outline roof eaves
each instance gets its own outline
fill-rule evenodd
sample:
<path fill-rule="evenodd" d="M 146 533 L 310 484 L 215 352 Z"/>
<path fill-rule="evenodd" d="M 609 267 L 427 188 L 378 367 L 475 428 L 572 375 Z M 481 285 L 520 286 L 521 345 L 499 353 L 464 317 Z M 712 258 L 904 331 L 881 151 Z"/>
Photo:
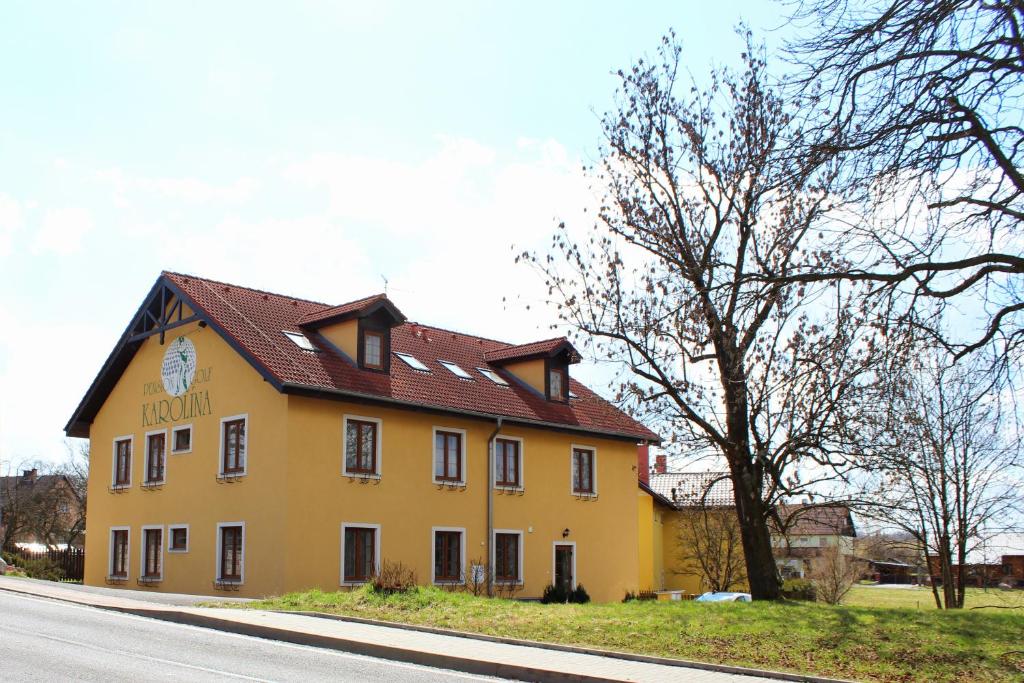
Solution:
<path fill-rule="evenodd" d="M 315 395 L 336 399 L 350 398 L 367 402 L 403 406 L 440 413 L 460 415 L 487 420 L 496 420 L 501 418 L 504 422 L 545 428 L 574 433 L 591 434 L 634 442 L 641 441 L 648 441 L 652 443 L 660 443 L 660 437 L 651 432 L 647 435 L 583 427 L 574 425 L 486 412 L 460 409 L 433 403 L 406 400 L 369 393 L 336 388 L 330 388 L 284 381 L 280 390 L 284 393 Z"/>

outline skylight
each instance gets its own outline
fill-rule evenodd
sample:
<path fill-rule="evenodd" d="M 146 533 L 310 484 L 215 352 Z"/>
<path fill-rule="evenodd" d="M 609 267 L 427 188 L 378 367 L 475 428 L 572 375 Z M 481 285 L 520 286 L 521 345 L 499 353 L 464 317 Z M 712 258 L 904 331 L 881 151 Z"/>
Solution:
<path fill-rule="evenodd" d="M 569 391 L 569 397 L 573 399 L 575 399 L 579 398 L 577 394 L 576 395 L 573 391 Z"/>
<path fill-rule="evenodd" d="M 398 357 L 411 367 L 416 370 L 428 372 L 430 371 L 428 367 L 414 356 L 405 353 L 395 352 L 395 355 Z"/>
<path fill-rule="evenodd" d="M 283 334 L 298 346 L 304 350 L 311 351 L 316 351 L 316 347 L 312 343 L 305 335 L 300 333 L 287 331 L 283 331 Z"/>
<path fill-rule="evenodd" d="M 476 369 L 484 376 L 489 379 L 495 383 L 500 385 L 507 386 L 508 384 L 503 378 L 493 371 L 489 369 L 485 368 L 477 367 Z"/>
<path fill-rule="evenodd" d="M 464 379 L 471 379 L 471 375 L 458 365 L 450 361 L 438 360 L 439 363 L 457 376 Z"/>

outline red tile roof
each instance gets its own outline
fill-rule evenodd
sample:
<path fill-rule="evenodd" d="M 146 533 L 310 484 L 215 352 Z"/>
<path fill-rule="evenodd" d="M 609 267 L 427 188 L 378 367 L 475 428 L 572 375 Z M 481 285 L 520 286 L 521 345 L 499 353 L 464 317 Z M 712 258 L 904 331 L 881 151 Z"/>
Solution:
<path fill-rule="evenodd" d="M 515 421 L 657 442 L 658 436 L 577 381 L 570 379 L 570 388 L 576 396 L 568 404 L 548 401 L 538 392 L 504 371 L 493 368 L 510 383 L 503 387 L 482 376 L 476 368 L 488 368 L 487 353 L 512 348 L 509 344 L 410 322 L 399 323 L 392 331 L 391 351 L 411 354 L 427 365 L 431 372 L 417 371 L 397 359 L 390 364 L 390 374 L 359 369 L 316 331 L 306 333 L 318 352 L 304 351 L 281 332 L 300 329 L 300 324 L 338 315 L 339 308 L 367 306 L 385 296 L 378 295 L 339 307 L 166 271 L 154 290 L 164 281 L 183 294 L 195 310 L 280 391 L 395 403 L 489 417 L 502 417 Z M 92 420 L 90 414 L 105 398 L 106 367 L 70 422 L 69 431 Z M 437 361 L 455 362 L 472 376 L 471 380 L 459 378 Z M 127 364 L 123 360 L 109 365 L 113 369 Z"/>
<path fill-rule="evenodd" d="M 568 350 L 572 362 L 578 362 L 580 358 L 579 354 L 565 336 L 550 339 L 518 345 L 513 345 L 489 351 L 484 354 L 486 361 L 492 363 L 500 363 L 504 361 L 517 360 L 538 357 L 546 357 L 554 354 L 564 348 Z"/>
<path fill-rule="evenodd" d="M 721 507 L 734 505 L 733 487 L 728 472 L 712 472 L 670 473 L 650 473 L 650 488 L 673 503 L 677 508 L 690 507 Z"/>
<path fill-rule="evenodd" d="M 378 294 L 336 306 L 328 307 L 318 311 L 304 315 L 296 323 L 301 326 L 313 326 L 317 323 L 329 320 L 340 319 L 359 313 L 376 303 L 387 300 L 386 294 Z"/>

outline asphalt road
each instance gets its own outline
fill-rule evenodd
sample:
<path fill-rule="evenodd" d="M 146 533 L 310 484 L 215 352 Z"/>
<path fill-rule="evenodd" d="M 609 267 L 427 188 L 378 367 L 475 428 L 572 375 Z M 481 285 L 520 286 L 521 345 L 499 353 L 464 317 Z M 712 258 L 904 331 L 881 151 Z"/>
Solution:
<path fill-rule="evenodd" d="M 0 591 L 0 681 L 235 681 L 400 681 L 419 682 L 495 680 L 460 673 L 209 630 Z"/>

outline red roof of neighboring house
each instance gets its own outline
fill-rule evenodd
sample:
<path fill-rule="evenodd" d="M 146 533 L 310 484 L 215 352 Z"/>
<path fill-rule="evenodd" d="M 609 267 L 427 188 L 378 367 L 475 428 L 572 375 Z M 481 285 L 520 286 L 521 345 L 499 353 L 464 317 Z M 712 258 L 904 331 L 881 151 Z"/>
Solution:
<path fill-rule="evenodd" d="M 478 367 L 488 368 L 487 353 L 515 347 L 505 343 L 405 321 L 392 328 L 391 351 L 411 354 L 428 366 L 430 372 L 417 371 L 398 359 L 391 361 L 389 374 L 360 369 L 313 329 L 306 334 L 318 350 L 314 352 L 303 350 L 282 332 L 367 308 L 383 301 L 396 310 L 383 294 L 340 306 L 335 306 L 166 271 L 154 287 L 154 293 L 164 283 L 184 295 L 186 302 L 280 391 L 413 406 L 491 418 L 501 417 L 518 422 L 657 442 L 658 436 L 577 381 L 570 379 L 570 390 L 577 396 L 566 403 L 548 401 L 538 392 L 497 367 L 490 367 L 509 381 L 507 386 L 496 384 L 479 373 Z M 138 345 L 130 342 L 134 320 L 66 428 L 70 435 L 84 432 L 116 380 L 111 374 L 122 372 Z M 437 361 L 455 362 L 472 376 L 472 380 L 461 379 Z"/>
<path fill-rule="evenodd" d="M 786 528 L 786 535 L 841 535 L 855 537 L 856 533 L 849 506 L 838 503 L 798 504 L 779 504 L 778 513 Z"/>
<path fill-rule="evenodd" d="M 509 361 L 552 356 L 564 350 L 569 351 L 570 361 L 575 363 L 579 361 L 580 355 L 565 336 L 519 345 L 505 346 L 495 350 L 487 351 L 484 355 L 486 361 L 495 364 Z"/>

